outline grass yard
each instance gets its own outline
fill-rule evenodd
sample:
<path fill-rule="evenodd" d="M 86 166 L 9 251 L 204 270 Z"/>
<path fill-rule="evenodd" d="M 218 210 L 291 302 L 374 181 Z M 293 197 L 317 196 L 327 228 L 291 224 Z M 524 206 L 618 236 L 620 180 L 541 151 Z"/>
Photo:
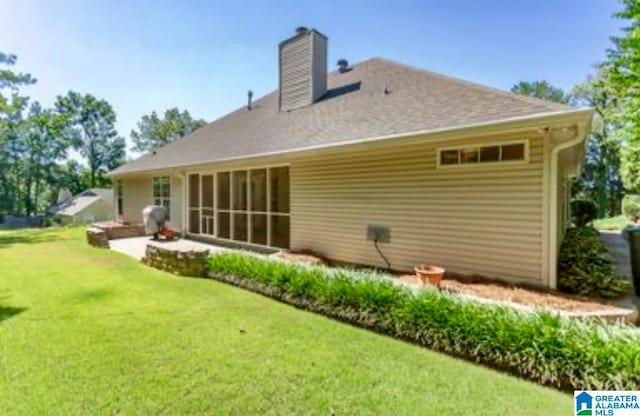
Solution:
<path fill-rule="evenodd" d="M 123 255 L 85 246 L 82 229 L 41 231 L 0 231 L 0 415 L 92 414 L 195 414 L 280 415 L 284 414 L 357 415 L 445 414 L 449 415 L 546 414 L 566 415 L 572 411 L 572 397 L 501 373 L 289 307 L 246 291 L 206 279 L 181 278 L 150 269 Z"/>
<path fill-rule="evenodd" d="M 593 223 L 594 228 L 601 230 L 621 230 L 633 223 L 624 215 L 618 215 L 620 216 L 603 218 L 594 220 Z"/>

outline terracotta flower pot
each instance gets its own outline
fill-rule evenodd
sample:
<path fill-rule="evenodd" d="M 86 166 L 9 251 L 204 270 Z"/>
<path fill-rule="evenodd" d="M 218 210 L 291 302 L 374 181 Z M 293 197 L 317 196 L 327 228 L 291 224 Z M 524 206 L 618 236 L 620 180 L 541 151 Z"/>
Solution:
<path fill-rule="evenodd" d="M 428 283 L 438 287 L 440 286 L 440 283 L 445 272 L 445 269 L 435 266 L 426 266 L 422 265 L 419 267 L 415 267 L 415 272 L 417 277 L 424 283 Z"/>
<path fill-rule="evenodd" d="M 162 230 L 161 233 L 165 238 L 167 241 L 171 241 L 174 240 L 175 236 L 175 231 L 166 228 Z"/>

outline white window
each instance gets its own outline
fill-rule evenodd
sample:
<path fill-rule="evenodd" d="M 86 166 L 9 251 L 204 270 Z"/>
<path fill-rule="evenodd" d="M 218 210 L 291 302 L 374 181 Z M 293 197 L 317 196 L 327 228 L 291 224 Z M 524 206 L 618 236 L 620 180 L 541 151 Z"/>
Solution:
<path fill-rule="evenodd" d="M 485 145 L 462 146 L 460 147 L 438 149 L 438 166 L 468 165 L 473 164 L 479 165 L 487 163 L 520 162 L 528 160 L 528 141 L 519 141 L 517 142 L 509 142 Z"/>
<path fill-rule="evenodd" d="M 163 177 L 153 177 L 153 193 L 154 205 L 164 206 L 167 212 L 167 217 L 170 218 L 170 198 L 171 194 L 170 187 L 170 177 L 167 176 Z"/>

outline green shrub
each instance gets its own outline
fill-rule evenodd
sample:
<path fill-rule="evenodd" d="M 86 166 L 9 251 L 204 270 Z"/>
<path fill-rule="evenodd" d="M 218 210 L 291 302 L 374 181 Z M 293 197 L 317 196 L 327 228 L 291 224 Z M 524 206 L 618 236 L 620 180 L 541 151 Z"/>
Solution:
<path fill-rule="evenodd" d="M 570 201 L 570 206 L 573 223 L 577 226 L 582 226 L 586 225 L 592 221 L 597 218 L 598 212 L 597 206 L 593 201 L 585 199 L 574 199 Z"/>
<path fill-rule="evenodd" d="M 210 277 L 250 289 L 290 304 L 410 341 L 469 360 L 505 370 L 541 383 L 565 389 L 640 389 L 640 334 L 627 326 L 608 326 L 595 321 L 577 321 L 546 312 L 522 312 L 508 307 L 472 302 L 451 294 L 427 289 L 416 292 L 393 284 L 387 276 L 344 269 L 332 269 L 299 265 L 235 252 L 224 252 L 212 256 L 208 261 Z"/>
<path fill-rule="evenodd" d="M 640 215 L 640 195 L 626 195 L 622 201 L 622 210 L 625 216 L 626 216 L 633 221 Z"/>
<path fill-rule="evenodd" d="M 615 262 L 610 258 L 597 230 L 590 226 L 569 228 L 566 233 L 560 249 L 558 261 L 558 288 L 567 293 L 597 298 L 610 299 L 618 298 L 630 292 L 632 288 L 631 283 L 624 278 L 615 274 Z"/>

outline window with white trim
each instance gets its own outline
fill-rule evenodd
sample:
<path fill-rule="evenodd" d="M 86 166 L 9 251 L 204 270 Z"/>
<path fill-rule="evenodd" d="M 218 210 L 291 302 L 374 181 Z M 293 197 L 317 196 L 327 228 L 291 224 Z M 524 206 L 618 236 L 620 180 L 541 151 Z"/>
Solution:
<path fill-rule="evenodd" d="M 443 166 L 462 165 L 492 163 L 520 161 L 527 161 L 527 148 L 525 140 L 517 142 L 512 142 L 479 146 L 463 146 L 455 148 L 446 148 L 438 150 L 438 165 Z"/>
<path fill-rule="evenodd" d="M 162 177 L 153 177 L 153 195 L 154 205 L 163 206 L 167 212 L 167 218 L 170 218 L 170 200 L 171 196 L 170 183 L 170 177 L 166 176 Z"/>

